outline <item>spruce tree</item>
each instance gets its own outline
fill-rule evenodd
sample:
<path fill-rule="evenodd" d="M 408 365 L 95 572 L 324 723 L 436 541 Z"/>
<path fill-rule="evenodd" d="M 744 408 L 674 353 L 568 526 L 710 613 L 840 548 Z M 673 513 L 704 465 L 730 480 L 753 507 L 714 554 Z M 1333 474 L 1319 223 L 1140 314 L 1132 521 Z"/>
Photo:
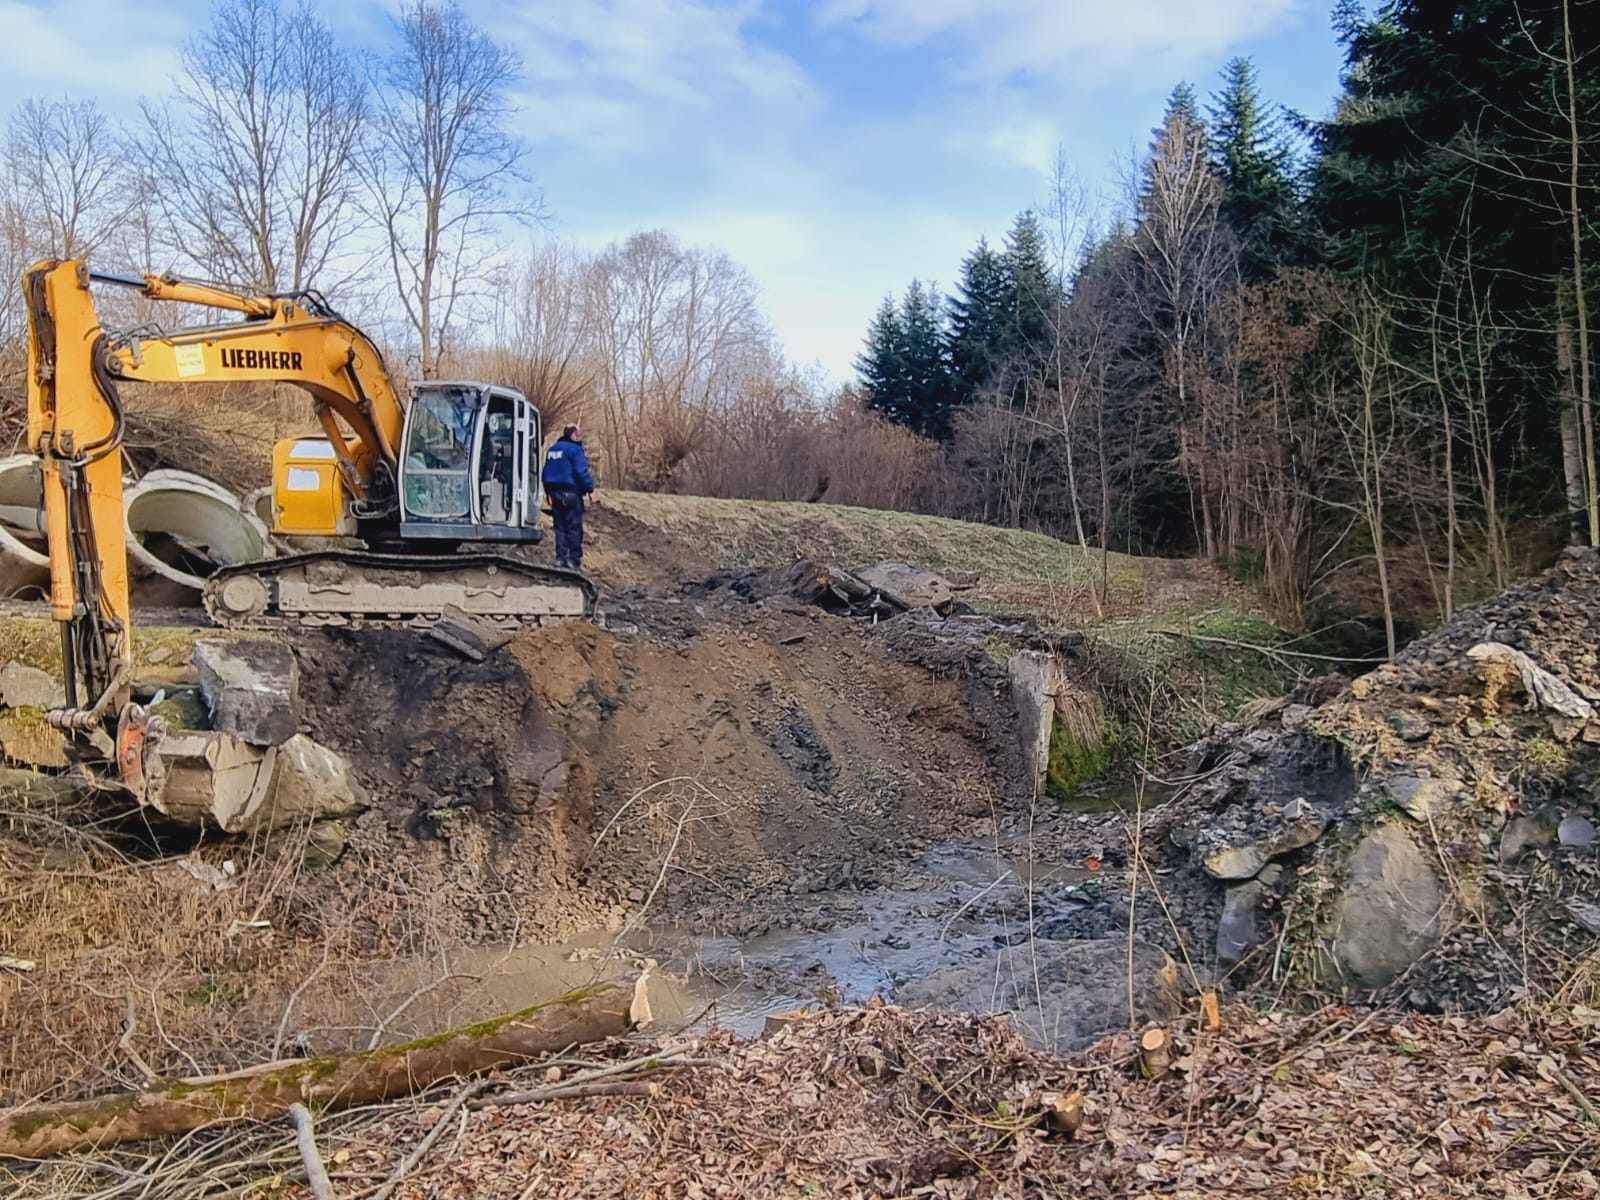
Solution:
<path fill-rule="evenodd" d="M 899 321 L 903 337 L 902 359 L 905 384 L 905 423 L 924 436 L 943 438 L 951 432 L 953 400 L 941 300 L 934 289 L 914 280 L 907 291 L 900 308 Z"/>
<path fill-rule="evenodd" d="M 1248 58 L 1236 57 L 1223 70 L 1223 87 L 1214 97 L 1210 112 L 1211 143 L 1215 170 L 1225 187 L 1220 211 L 1224 220 L 1240 240 L 1243 271 L 1248 279 L 1262 278 L 1297 255 L 1297 223 L 1295 187 L 1292 176 L 1293 147 L 1281 113 L 1269 109 L 1262 100 L 1255 67 Z"/>
<path fill-rule="evenodd" d="M 948 303 L 950 317 L 949 354 L 957 403 L 969 404 L 993 381 L 1008 326 L 1009 279 L 1005 259 L 981 239 L 978 246 L 963 259 L 957 293 Z"/>
<path fill-rule="evenodd" d="M 909 418 L 909 401 L 905 363 L 905 332 L 893 296 L 887 296 L 879 307 L 869 327 L 864 348 L 856 361 L 856 369 L 865 390 L 867 407 L 898 423 L 906 423 Z"/>
<path fill-rule="evenodd" d="M 1005 349 L 1012 351 L 1022 364 L 1032 365 L 1048 354 L 1055 313 L 1061 299 L 1052 278 L 1044 233 L 1036 215 L 1031 211 L 1023 211 L 1015 220 L 1007 235 L 1004 258 L 1007 278 L 1007 294 L 1010 322 Z"/>

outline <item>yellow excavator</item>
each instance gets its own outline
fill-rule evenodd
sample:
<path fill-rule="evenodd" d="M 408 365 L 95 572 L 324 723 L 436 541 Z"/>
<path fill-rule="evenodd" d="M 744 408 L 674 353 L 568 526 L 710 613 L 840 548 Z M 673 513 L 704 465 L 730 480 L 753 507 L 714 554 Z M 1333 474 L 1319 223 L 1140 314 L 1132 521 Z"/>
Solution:
<path fill-rule="evenodd" d="M 288 383 L 307 392 L 323 436 L 282 440 L 273 450 L 273 532 L 285 538 L 321 539 L 319 549 L 224 568 L 208 579 L 203 603 L 222 627 L 395 625 L 423 629 L 457 618 L 503 630 L 594 616 L 596 589 L 578 572 L 533 565 L 502 551 L 507 545 L 541 540 L 540 423 L 538 409 L 513 388 L 476 382 L 419 382 L 403 402 L 375 344 L 313 291 L 258 296 L 167 276 L 132 277 L 94 272 L 84 260 L 44 260 L 23 276 L 28 322 L 28 446 L 41 460 L 54 618 L 61 625 L 67 704 L 50 721 L 68 733 L 113 735 L 120 782 L 141 796 L 157 729 L 131 697 L 131 620 L 122 483 L 123 382 Z M 153 323 L 120 332 L 102 328 L 92 296 L 96 285 L 134 289 L 148 298 L 236 313 L 224 323 L 167 329 Z"/>

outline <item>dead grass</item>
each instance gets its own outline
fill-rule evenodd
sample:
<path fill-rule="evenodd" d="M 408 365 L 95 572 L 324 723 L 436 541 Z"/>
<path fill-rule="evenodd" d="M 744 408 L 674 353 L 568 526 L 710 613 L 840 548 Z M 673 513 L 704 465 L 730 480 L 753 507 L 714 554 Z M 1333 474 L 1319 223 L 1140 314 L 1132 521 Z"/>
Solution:
<path fill-rule="evenodd" d="M 1093 614 L 1091 590 L 1100 581 L 1100 553 L 1040 534 L 916 514 L 802 502 L 730 500 L 648 493 L 605 491 L 605 502 L 628 516 L 679 537 L 720 567 L 780 564 L 804 557 L 849 567 L 886 559 L 905 560 L 937 570 L 979 572 L 979 602 L 998 608 L 1072 614 L 1081 623 Z M 1152 565 L 1162 562 L 1117 554 L 1109 556 L 1110 607 L 1135 607 L 1146 599 L 1146 581 Z"/>

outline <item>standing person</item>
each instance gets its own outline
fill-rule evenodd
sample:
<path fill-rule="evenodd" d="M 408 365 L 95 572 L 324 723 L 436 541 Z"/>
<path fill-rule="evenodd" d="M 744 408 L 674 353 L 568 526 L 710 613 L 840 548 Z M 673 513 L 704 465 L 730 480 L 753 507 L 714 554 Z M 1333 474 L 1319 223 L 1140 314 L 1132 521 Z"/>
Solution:
<path fill-rule="evenodd" d="M 578 422 L 564 426 L 561 436 L 547 451 L 541 478 L 553 512 L 556 542 L 557 566 L 576 570 L 581 569 L 585 499 L 595 500 L 595 487 L 582 443 L 582 431 Z"/>

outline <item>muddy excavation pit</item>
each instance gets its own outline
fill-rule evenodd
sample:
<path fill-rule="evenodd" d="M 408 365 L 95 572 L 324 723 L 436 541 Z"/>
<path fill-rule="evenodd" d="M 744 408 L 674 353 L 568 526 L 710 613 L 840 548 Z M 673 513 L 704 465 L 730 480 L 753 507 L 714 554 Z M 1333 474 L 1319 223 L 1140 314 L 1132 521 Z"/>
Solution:
<path fill-rule="evenodd" d="M 822 999 L 865 999 L 1029 941 L 1103 938 L 1126 926 L 1125 869 L 1084 867 L 1100 854 L 1122 866 L 1120 813 L 1069 814 L 1033 801 L 1011 730 L 1015 715 L 987 657 L 943 657 L 931 666 L 858 622 L 814 612 L 635 595 L 611 629 L 575 622 L 523 634 L 482 662 L 472 662 L 429 640 L 399 631 L 326 631 L 294 638 L 307 732 L 347 757 L 371 808 L 348 824 L 345 855 L 301 889 L 328 920 L 351 923 L 376 952 L 423 955 L 438 947 L 525 960 L 530 948 L 604 959 L 594 946 L 650 957 L 684 977 L 692 999 L 720 1002 L 722 1019 Z"/>

